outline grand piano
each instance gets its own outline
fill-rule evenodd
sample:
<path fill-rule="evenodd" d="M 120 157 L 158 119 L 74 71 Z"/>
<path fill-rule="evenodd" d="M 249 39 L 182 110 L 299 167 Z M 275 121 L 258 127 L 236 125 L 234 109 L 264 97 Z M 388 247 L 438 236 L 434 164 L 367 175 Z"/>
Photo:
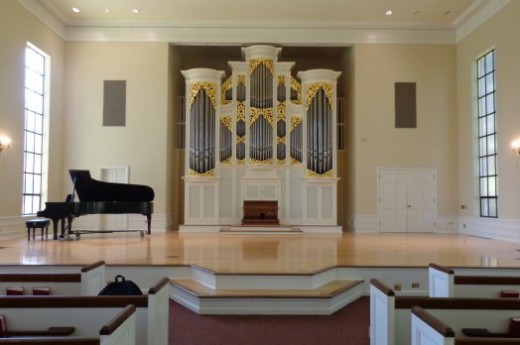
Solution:
<path fill-rule="evenodd" d="M 126 231 L 138 231 L 144 237 L 144 230 L 93 231 L 81 230 L 72 231 L 72 222 L 75 217 L 90 214 L 123 214 L 134 213 L 141 214 L 147 217 L 147 230 L 148 236 L 151 232 L 151 218 L 153 211 L 154 190 L 150 186 L 130 184 L 113 183 L 95 180 L 91 176 L 89 170 L 71 170 L 69 171 L 74 187 L 74 192 L 63 202 L 46 202 L 46 208 L 36 213 L 38 217 L 45 217 L 51 219 L 53 223 L 53 239 L 65 238 L 68 235 L 75 234 L 78 239 L 81 233 L 94 233 Z M 61 221 L 61 235 L 58 235 L 58 229 Z M 74 201 L 76 193 L 79 201 Z"/>

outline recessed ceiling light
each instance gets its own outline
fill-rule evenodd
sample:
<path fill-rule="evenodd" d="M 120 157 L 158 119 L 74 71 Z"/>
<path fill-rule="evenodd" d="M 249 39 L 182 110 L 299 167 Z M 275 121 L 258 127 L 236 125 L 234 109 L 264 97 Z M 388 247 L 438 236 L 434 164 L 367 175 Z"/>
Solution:
<path fill-rule="evenodd" d="M 72 10 L 74 13 L 79 13 L 80 11 L 80 9 L 75 7 L 73 7 Z"/>
<path fill-rule="evenodd" d="M 106 8 L 104 9 L 103 10 L 104 13 L 108 13 L 111 11 L 107 8 Z"/>
<path fill-rule="evenodd" d="M 139 10 L 136 8 L 135 8 L 131 10 L 132 13 L 137 14 L 139 13 Z"/>
<path fill-rule="evenodd" d="M 392 15 L 393 13 L 391 9 L 388 10 L 384 13 L 388 16 Z"/>
<path fill-rule="evenodd" d="M 418 10 L 419 11 L 415 11 L 414 14 L 415 15 L 417 16 L 422 14 L 422 11 Z"/>

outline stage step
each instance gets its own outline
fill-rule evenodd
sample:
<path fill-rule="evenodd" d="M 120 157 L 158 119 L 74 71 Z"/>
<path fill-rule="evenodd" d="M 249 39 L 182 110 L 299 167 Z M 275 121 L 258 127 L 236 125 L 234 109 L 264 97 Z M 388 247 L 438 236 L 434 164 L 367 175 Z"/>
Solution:
<path fill-rule="evenodd" d="M 205 276 L 210 273 L 196 266 L 192 279 L 171 279 L 170 284 L 170 298 L 199 314 L 262 314 L 295 315 L 328 315 L 363 296 L 363 280 L 353 279 L 336 279 L 326 272 L 320 272 L 308 275 L 279 275 L 273 276 L 257 274 L 237 275 L 229 275 L 217 274 L 212 278 Z M 260 280 L 268 283 L 258 284 Z"/>

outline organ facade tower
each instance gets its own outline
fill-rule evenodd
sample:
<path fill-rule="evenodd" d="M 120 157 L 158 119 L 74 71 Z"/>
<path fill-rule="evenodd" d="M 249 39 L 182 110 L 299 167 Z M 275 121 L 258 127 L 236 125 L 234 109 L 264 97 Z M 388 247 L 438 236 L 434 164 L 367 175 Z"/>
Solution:
<path fill-rule="evenodd" d="M 337 161 L 336 98 L 337 82 L 340 72 L 320 69 L 299 72 L 296 79 L 291 72 L 294 63 L 277 61 L 282 48 L 264 45 L 242 48 L 246 61 L 230 62 L 232 73 L 226 80 L 223 71 L 203 68 L 190 69 L 182 72 L 186 81 L 186 114 L 185 211 L 185 226 L 181 227 L 181 231 L 188 231 L 193 226 L 218 228 L 222 226 L 240 224 L 243 213 L 243 201 L 256 200 L 278 201 L 278 216 L 281 224 L 299 226 L 302 230 L 320 227 L 337 232 Z"/>

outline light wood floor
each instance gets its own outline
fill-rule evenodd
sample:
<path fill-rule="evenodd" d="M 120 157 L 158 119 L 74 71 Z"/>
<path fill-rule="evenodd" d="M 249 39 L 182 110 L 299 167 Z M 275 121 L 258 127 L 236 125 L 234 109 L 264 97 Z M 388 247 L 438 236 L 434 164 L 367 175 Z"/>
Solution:
<path fill-rule="evenodd" d="M 463 235 L 421 234 L 359 234 L 345 233 L 341 235 L 314 234 L 264 235 L 214 234 L 180 234 L 176 232 L 156 232 L 141 239 L 136 233 L 96 235 L 83 235 L 79 241 L 42 241 L 39 237 L 28 242 L 26 238 L 2 239 L 0 246 L 0 265 L 19 265 L 88 264 L 102 259 L 109 265 L 186 265 L 195 264 L 217 272 L 240 273 L 299 273 L 312 272 L 333 266 L 378 267 L 426 267 L 430 262 L 453 267 L 520 267 L 520 244 Z"/>

